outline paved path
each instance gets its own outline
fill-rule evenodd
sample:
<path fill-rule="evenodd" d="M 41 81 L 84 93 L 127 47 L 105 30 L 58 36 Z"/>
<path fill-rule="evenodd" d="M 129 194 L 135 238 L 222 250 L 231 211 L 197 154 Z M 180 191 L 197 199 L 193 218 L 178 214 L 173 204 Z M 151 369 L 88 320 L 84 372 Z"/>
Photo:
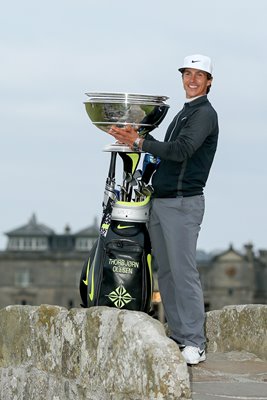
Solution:
<path fill-rule="evenodd" d="M 230 352 L 228 353 L 208 353 L 206 362 L 193 367 L 189 367 L 189 370 L 193 400 L 227 400 L 231 399 L 242 400 L 267 400 L 267 362 L 257 358 L 254 354 L 243 352 Z"/>

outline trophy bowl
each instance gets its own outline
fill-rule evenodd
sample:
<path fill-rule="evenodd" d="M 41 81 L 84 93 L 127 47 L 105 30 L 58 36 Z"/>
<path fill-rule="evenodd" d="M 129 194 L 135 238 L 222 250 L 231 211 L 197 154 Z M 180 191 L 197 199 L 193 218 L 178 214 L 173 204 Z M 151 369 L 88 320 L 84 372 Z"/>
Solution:
<path fill-rule="evenodd" d="M 123 127 L 130 125 L 136 129 L 140 137 L 145 137 L 145 135 L 157 127 L 164 119 L 170 106 L 165 103 L 168 97 L 164 96 L 145 95 L 141 94 L 117 93 L 92 93 L 86 93 L 88 100 L 84 102 L 87 114 L 94 125 L 103 131 L 108 132 L 112 125 Z"/>

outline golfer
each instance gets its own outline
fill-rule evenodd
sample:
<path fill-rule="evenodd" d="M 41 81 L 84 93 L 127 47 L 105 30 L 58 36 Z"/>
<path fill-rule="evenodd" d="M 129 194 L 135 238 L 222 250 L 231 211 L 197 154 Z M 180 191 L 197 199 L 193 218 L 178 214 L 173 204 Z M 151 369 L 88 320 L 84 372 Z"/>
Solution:
<path fill-rule="evenodd" d="M 157 140 L 149 134 L 145 138 L 140 138 L 135 130 L 129 126 L 124 129 L 113 126 L 109 133 L 120 142 L 130 145 L 134 149 L 150 153 L 161 159 L 159 166 L 152 178 L 152 183 L 154 190 L 151 202 L 151 211 L 149 223 L 149 231 L 154 257 L 158 266 L 158 282 L 165 313 L 172 339 L 178 344 L 187 363 L 194 365 L 206 359 L 205 350 L 204 318 L 205 318 L 203 293 L 196 264 L 196 252 L 198 236 L 204 213 L 205 206 L 203 193 L 216 150 L 219 130 L 216 112 L 207 98 L 212 82 L 212 64 L 210 58 L 199 54 L 186 56 L 182 65 L 179 69 L 182 75 L 182 80 L 186 98 L 183 108 L 173 119 L 168 128 L 163 142 Z"/>

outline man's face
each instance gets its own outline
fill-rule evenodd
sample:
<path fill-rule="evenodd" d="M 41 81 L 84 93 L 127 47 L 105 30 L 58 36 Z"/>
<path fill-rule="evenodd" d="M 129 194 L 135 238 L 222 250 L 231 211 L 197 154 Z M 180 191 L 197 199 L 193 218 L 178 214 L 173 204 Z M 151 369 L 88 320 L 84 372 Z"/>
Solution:
<path fill-rule="evenodd" d="M 186 98 L 190 99 L 198 96 L 205 95 L 207 91 L 207 87 L 211 85 L 212 79 L 208 79 L 207 73 L 203 71 L 191 68 L 186 68 L 183 73 L 182 77 L 183 81 L 183 85 L 186 93 Z"/>

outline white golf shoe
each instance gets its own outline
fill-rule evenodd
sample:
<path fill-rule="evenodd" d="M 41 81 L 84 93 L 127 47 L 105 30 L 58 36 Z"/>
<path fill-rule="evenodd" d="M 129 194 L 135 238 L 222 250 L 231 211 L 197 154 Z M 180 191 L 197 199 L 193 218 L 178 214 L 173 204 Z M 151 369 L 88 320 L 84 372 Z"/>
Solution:
<path fill-rule="evenodd" d="M 195 365 L 198 364 L 198 363 L 206 360 L 206 357 L 205 350 L 200 350 L 200 348 L 192 346 L 186 346 L 182 349 L 181 350 L 182 354 L 187 364 L 191 365 Z"/>

